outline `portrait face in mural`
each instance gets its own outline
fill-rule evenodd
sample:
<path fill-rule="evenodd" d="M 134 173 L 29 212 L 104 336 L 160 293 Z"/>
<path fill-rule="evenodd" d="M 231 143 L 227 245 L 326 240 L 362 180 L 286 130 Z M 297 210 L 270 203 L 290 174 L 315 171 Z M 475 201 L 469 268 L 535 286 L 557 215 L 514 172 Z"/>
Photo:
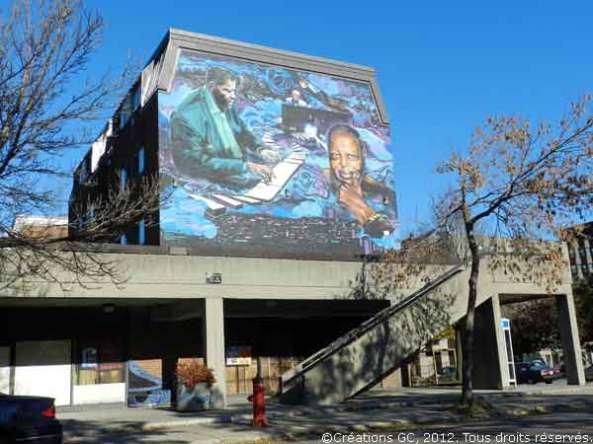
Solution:
<path fill-rule="evenodd" d="M 308 106 L 307 102 L 303 99 L 300 90 L 295 88 L 290 91 L 290 96 L 286 99 L 286 103 L 295 106 L 306 107 Z"/>
<path fill-rule="evenodd" d="M 224 112 L 231 108 L 236 98 L 238 79 L 230 71 L 220 68 L 210 68 L 207 73 L 207 85 L 214 98 L 219 109 Z"/>
<path fill-rule="evenodd" d="M 159 92 L 161 177 L 170 178 L 172 196 L 170 205 L 160 212 L 160 227 L 167 242 L 198 247 L 213 254 L 284 255 L 310 255 L 316 252 L 337 257 L 345 257 L 394 246 L 398 240 L 392 235 L 397 219 L 393 186 L 393 160 L 389 147 L 389 127 L 379 123 L 377 106 L 369 84 L 320 74 L 188 51 L 181 51 L 170 92 Z"/>
<path fill-rule="evenodd" d="M 336 193 L 339 204 L 345 207 L 357 221 L 371 236 L 379 236 L 391 233 L 393 229 L 392 223 L 383 215 L 375 211 L 365 200 L 365 195 L 370 192 L 365 185 L 365 181 L 370 182 L 364 175 L 364 158 L 365 154 L 364 143 L 355 129 L 346 125 L 336 125 L 328 133 L 329 145 L 328 143 L 330 170 L 330 180 Z"/>
<path fill-rule="evenodd" d="M 336 181 L 342 184 L 353 187 L 360 187 L 360 183 L 363 167 L 363 162 L 362 143 L 357 135 L 352 128 L 345 126 L 333 128 L 329 136 L 329 155 L 331 172 Z"/>
<path fill-rule="evenodd" d="M 221 84 L 211 83 L 210 86 L 218 105 L 221 110 L 225 110 L 233 105 L 234 100 L 235 102 L 236 95 L 237 81 L 229 79 Z"/>

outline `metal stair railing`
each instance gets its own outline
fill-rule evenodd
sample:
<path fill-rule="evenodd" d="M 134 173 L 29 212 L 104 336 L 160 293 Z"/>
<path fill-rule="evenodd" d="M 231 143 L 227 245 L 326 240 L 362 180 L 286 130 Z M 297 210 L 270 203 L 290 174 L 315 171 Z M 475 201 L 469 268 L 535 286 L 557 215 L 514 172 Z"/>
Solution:
<path fill-rule="evenodd" d="M 335 340 L 327 346 L 304 360 L 304 361 L 292 370 L 295 373 L 291 375 L 286 379 L 282 378 L 283 385 L 289 382 L 316 365 L 320 361 L 333 354 L 338 350 L 353 342 L 364 334 L 396 313 L 402 310 L 455 275 L 463 271 L 465 267 L 459 263 L 436 278 L 428 282 L 421 288 L 403 300 L 396 304 L 385 308 L 344 335 Z"/>

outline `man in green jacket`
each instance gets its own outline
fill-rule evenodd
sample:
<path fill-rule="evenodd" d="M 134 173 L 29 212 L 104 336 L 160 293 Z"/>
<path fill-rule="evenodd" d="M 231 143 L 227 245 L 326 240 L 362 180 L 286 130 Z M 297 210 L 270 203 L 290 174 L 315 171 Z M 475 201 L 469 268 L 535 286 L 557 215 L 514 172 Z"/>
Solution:
<path fill-rule="evenodd" d="M 261 159 L 276 160 L 274 153 L 269 150 L 259 150 L 254 136 L 241 119 L 233 106 L 236 96 L 237 78 L 223 68 L 210 68 L 207 73 L 206 84 L 192 92 L 185 98 L 171 115 L 170 127 L 174 161 L 177 168 L 181 173 L 198 178 L 205 178 L 237 188 L 251 186 L 262 180 L 269 182 L 273 176 L 271 167 L 263 163 Z"/>

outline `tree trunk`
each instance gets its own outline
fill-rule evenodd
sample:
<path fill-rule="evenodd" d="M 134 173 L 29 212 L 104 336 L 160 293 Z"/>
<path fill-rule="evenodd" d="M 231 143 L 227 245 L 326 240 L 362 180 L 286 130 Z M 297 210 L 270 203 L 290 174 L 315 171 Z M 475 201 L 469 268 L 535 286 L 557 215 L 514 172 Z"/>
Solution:
<path fill-rule="evenodd" d="M 466 224 L 466 233 L 469 245 L 471 257 L 471 263 L 469 283 L 469 289 L 467 309 L 461 332 L 462 332 L 462 392 L 461 405 L 472 406 L 474 401 L 473 396 L 472 374 L 473 368 L 474 328 L 475 309 L 477 297 L 477 289 L 479 273 L 480 261 L 478 245 L 473 230 L 473 226 Z"/>

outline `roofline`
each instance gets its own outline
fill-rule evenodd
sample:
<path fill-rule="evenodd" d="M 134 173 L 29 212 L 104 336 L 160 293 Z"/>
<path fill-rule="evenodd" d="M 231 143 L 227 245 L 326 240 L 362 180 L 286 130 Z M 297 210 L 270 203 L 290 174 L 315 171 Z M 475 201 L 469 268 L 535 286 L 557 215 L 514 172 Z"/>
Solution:
<path fill-rule="evenodd" d="M 168 43 L 170 39 L 170 35 L 172 28 L 169 28 L 165 33 L 164 35 L 147 61 L 144 65 L 142 69 L 143 69 L 150 65 L 153 60 L 158 57 L 158 56 L 162 51 L 166 49 L 167 43 Z"/>
<path fill-rule="evenodd" d="M 363 75 L 360 77 L 366 77 L 375 73 L 374 68 L 365 65 L 350 63 L 328 58 L 310 55 L 293 51 L 278 49 L 262 45 L 254 44 L 231 39 L 187 31 L 175 28 L 169 28 L 161 44 L 165 43 L 168 37 L 184 39 L 198 39 L 207 44 L 225 47 L 239 48 L 256 52 L 272 54 L 295 61 L 301 60 L 306 63 L 315 62 L 326 66 L 329 65 L 342 70 L 347 70 L 358 71 Z"/>
<path fill-rule="evenodd" d="M 327 75 L 368 84 L 377 105 L 381 122 L 386 125 L 390 123 L 388 114 L 380 93 L 374 69 L 370 67 L 289 51 L 218 37 L 176 29 L 171 27 L 165 35 L 147 65 L 165 51 L 162 70 L 159 75 L 157 90 L 170 91 L 174 76 L 178 57 L 181 50 L 187 50 L 240 59 L 251 62 Z"/>

